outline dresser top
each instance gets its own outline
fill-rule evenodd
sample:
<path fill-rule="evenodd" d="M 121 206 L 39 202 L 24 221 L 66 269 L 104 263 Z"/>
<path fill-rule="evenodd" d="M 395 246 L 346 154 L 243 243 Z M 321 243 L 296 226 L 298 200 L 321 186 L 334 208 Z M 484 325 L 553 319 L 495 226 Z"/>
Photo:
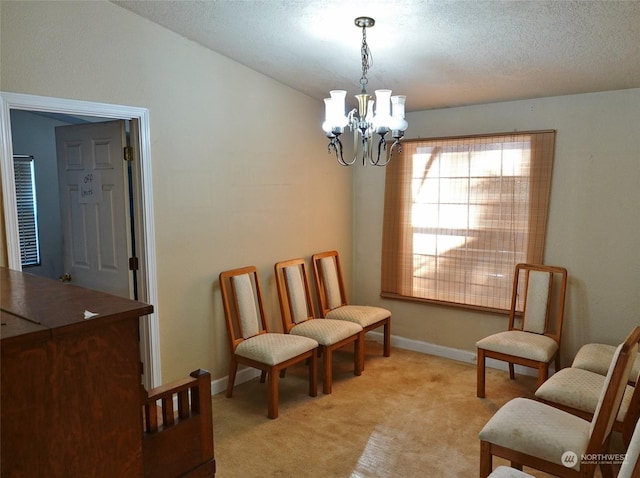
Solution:
<path fill-rule="evenodd" d="M 39 337 L 72 332 L 79 327 L 98 327 L 108 321 L 136 318 L 152 313 L 154 306 L 140 302 L 58 281 L 0 267 L 0 308 L 2 312 L 2 324 L 0 330 L 3 346 L 10 339 L 15 340 L 19 337 L 28 335 L 31 340 Z"/>

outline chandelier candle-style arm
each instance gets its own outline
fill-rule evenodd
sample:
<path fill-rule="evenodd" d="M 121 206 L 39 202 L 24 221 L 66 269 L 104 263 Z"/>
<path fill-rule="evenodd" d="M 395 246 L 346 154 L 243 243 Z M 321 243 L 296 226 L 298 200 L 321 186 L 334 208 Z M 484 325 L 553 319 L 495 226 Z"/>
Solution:
<path fill-rule="evenodd" d="M 361 49 L 362 63 L 362 75 L 360 79 L 361 93 L 355 96 L 359 105 L 345 116 L 345 106 L 346 90 L 332 90 L 329 98 L 325 98 L 325 120 L 322 127 L 330 141 L 328 147 L 329 155 L 333 150 L 340 165 L 348 166 L 354 164 L 358 158 L 362 160 L 363 165 L 369 164 L 379 166 L 384 166 L 389 163 L 395 151 L 401 151 L 401 141 L 408 126 L 405 116 L 405 107 L 406 97 L 401 95 L 391 96 L 392 91 L 387 89 L 375 90 L 376 101 L 366 91 L 368 69 L 372 66 L 371 54 L 366 39 L 366 29 L 375 25 L 375 21 L 368 17 L 357 17 L 354 24 L 362 29 L 362 45 Z M 344 131 L 346 125 L 354 134 L 354 155 L 350 162 L 344 160 L 342 143 L 339 138 Z M 374 132 L 379 135 L 377 154 L 374 158 L 373 136 Z M 394 141 L 387 154 L 387 144 L 386 135 L 390 132 Z M 386 157 L 381 160 L 384 151 Z M 374 114 L 374 103 L 377 105 Z"/>

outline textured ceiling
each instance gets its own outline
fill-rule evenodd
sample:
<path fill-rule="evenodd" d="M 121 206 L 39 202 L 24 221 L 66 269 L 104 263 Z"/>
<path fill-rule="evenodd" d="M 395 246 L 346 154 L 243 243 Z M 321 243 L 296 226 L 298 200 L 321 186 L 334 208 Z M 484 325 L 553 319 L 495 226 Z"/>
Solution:
<path fill-rule="evenodd" d="M 361 30 L 352 23 L 357 16 L 372 16 L 377 25 L 367 30 L 367 39 L 374 63 L 368 73 L 368 93 L 380 88 L 390 88 L 397 94 L 407 94 L 407 111 L 640 87 L 640 1 L 596 0 L 397 0 L 393 1 L 273 0 L 144 1 L 126 0 L 113 2 L 200 44 L 317 99 L 326 97 L 330 89 L 345 89 L 351 94 L 359 94 Z"/>

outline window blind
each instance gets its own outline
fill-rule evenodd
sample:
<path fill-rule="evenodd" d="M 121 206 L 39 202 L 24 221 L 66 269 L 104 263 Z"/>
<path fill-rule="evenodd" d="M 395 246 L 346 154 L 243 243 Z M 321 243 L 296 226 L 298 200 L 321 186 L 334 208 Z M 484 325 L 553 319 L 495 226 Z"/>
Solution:
<path fill-rule="evenodd" d="M 555 140 L 555 131 L 534 132 L 404 141 L 401 155 L 387 166 L 384 207 L 381 294 L 387 297 L 433 301 L 453 305 L 496 310 L 508 310 L 515 265 L 520 262 L 541 263 L 543 258 Z"/>
<path fill-rule="evenodd" d="M 38 231 L 37 216 L 37 208 L 35 182 L 34 159 L 30 156 L 16 156 L 14 159 L 14 169 L 19 236 L 21 260 L 22 266 L 40 265 L 40 255 Z"/>

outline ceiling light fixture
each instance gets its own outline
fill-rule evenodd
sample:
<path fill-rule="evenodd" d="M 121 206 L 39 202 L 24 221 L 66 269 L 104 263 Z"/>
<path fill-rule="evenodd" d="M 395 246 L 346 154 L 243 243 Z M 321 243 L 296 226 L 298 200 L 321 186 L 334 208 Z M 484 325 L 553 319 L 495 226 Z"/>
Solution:
<path fill-rule="evenodd" d="M 376 101 L 365 91 L 368 82 L 367 71 L 372 65 L 372 55 L 366 40 L 366 29 L 375 26 L 375 20 L 369 17 L 357 17 L 354 22 L 356 26 L 362 28 L 362 41 L 361 54 L 362 62 L 361 93 L 355 96 L 358 102 L 358 109 L 354 108 L 345 117 L 345 90 L 336 90 L 330 91 L 331 97 L 324 99 L 325 105 L 325 120 L 322 127 L 330 141 L 328 147 L 329 155 L 333 150 L 339 163 L 344 166 L 353 165 L 357 159 L 361 159 L 364 166 L 367 162 L 376 166 L 384 166 L 390 162 L 395 148 L 401 151 L 400 141 L 408 125 L 405 119 L 405 106 L 406 96 L 391 96 L 392 90 L 384 89 L 375 91 Z M 354 133 L 354 155 L 351 161 L 345 161 L 343 157 L 343 146 L 339 136 L 344 132 L 345 125 Z M 387 154 L 387 141 L 385 137 L 390 131 L 394 141 Z M 379 135 L 377 150 L 377 155 L 374 155 L 373 138 L 374 132 Z M 373 107 L 377 101 L 376 111 L 374 116 Z M 381 161 L 382 151 L 386 152 Z"/>

